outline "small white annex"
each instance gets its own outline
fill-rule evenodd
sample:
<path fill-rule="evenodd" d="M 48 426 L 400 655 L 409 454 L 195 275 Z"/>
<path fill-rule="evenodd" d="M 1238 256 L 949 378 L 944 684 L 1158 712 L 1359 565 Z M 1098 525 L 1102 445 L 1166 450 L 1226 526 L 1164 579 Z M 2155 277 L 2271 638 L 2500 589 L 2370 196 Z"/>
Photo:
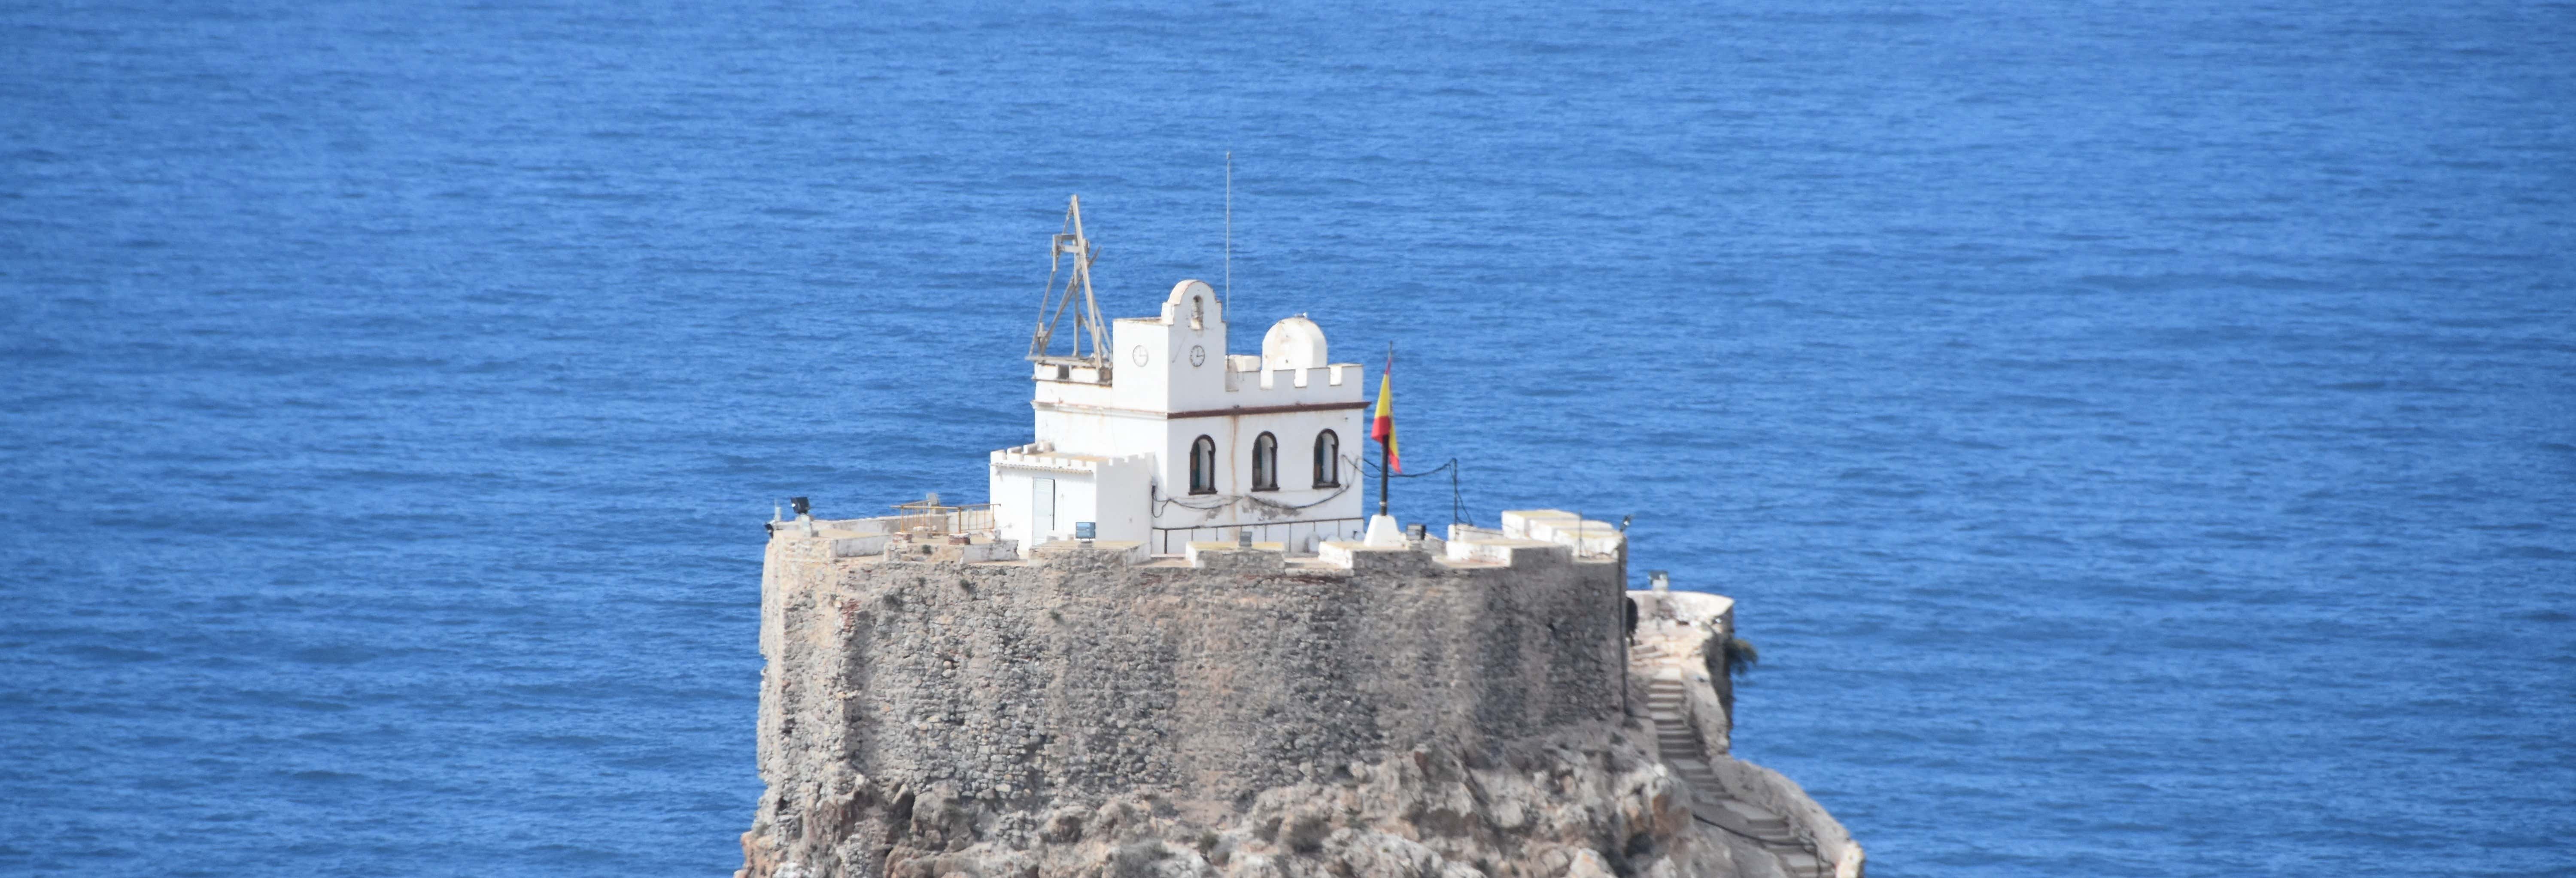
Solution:
<path fill-rule="evenodd" d="M 1357 363 L 1330 363 L 1324 333 L 1302 314 L 1276 322 L 1264 335 L 1259 355 L 1229 354 L 1227 314 L 1210 284 L 1186 279 L 1174 286 L 1156 316 L 1114 320 L 1107 345 L 1087 359 L 1033 356 L 1035 442 L 990 454 L 989 485 L 998 537 L 1028 547 L 1075 537 L 1078 523 L 1092 522 L 1098 540 L 1142 542 L 1153 553 L 1183 553 L 1189 541 L 1234 541 L 1247 532 L 1255 542 L 1281 542 L 1289 552 L 1313 552 L 1320 541 L 1360 539 L 1366 527 L 1361 459 L 1367 439 L 1363 370 Z"/>

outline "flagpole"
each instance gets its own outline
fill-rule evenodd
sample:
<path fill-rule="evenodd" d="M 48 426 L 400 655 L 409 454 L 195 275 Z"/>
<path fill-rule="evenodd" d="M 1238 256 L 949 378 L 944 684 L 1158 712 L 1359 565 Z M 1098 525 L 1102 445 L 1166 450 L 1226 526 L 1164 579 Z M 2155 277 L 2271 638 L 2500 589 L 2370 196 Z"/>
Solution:
<path fill-rule="evenodd" d="M 1389 515 L 1388 488 L 1393 461 L 1391 449 L 1391 444 L 1393 432 L 1390 430 L 1380 437 L 1381 451 L 1380 505 L 1378 515 L 1383 516 Z M 1394 343 L 1389 341 L 1388 368 L 1391 372 L 1392 361 L 1394 353 Z"/>

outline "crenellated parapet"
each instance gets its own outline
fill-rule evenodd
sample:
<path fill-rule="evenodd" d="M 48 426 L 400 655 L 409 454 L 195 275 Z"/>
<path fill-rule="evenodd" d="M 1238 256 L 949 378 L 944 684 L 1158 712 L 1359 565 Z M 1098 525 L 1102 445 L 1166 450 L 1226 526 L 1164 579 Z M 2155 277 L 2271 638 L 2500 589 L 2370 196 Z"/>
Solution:
<path fill-rule="evenodd" d="M 1153 461 L 1150 455 L 1138 454 L 1119 456 L 1106 456 L 1057 452 L 1052 442 L 1037 442 L 990 452 L 988 461 L 995 466 L 1004 466 L 1022 469 L 1095 475 L 1125 467 L 1149 467 Z"/>
<path fill-rule="evenodd" d="M 1244 355 L 1231 358 L 1225 375 L 1227 393 L 1243 394 L 1241 399 L 1228 401 L 1245 407 L 1340 401 L 1348 397 L 1343 388 L 1357 388 L 1361 366 L 1355 362 L 1303 368 L 1261 368 L 1258 357 Z"/>

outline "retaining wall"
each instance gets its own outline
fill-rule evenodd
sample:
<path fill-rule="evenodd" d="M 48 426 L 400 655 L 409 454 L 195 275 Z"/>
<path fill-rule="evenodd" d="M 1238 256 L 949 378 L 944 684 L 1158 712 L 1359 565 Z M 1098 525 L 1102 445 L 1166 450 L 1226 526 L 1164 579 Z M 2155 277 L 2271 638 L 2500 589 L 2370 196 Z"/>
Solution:
<path fill-rule="evenodd" d="M 965 798 L 1041 801 L 1160 789 L 1177 801 L 1217 803 L 1435 741 L 1470 752 L 1502 741 L 1621 718 L 1624 562 L 1575 561 L 1567 550 L 1514 552 L 1511 565 L 1450 561 L 1421 549 L 1352 551 L 1343 570 L 1269 551 L 1194 546 L 1194 561 L 1151 558 L 1124 544 L 1038 546 L 1032 560 L 969 563 L 974 546 L 933 545 L 925 556 L 890 546 L 879 556 L 845 557 L 836 538 L 784 530 L 772 536 L 763 581 L 761 754 L 771 808 L 783 819 L 854 819 L 831 803 L 854 775 L 918 788 L 937 783 Z"/>

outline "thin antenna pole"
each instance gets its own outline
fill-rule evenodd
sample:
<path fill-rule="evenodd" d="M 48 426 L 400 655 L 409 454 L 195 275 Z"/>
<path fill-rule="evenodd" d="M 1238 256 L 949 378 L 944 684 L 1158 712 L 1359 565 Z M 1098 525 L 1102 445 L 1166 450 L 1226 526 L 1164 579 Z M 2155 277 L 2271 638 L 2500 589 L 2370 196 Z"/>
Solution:
<path fill-rule="evenodd" d="M 1227 314 L 1229 320 L 1233 319 L 1230 304 L 1231 276 L 1231 151 L 1226 151 L 1225 156 L 1224 270 L 1223 309 Z"/>

